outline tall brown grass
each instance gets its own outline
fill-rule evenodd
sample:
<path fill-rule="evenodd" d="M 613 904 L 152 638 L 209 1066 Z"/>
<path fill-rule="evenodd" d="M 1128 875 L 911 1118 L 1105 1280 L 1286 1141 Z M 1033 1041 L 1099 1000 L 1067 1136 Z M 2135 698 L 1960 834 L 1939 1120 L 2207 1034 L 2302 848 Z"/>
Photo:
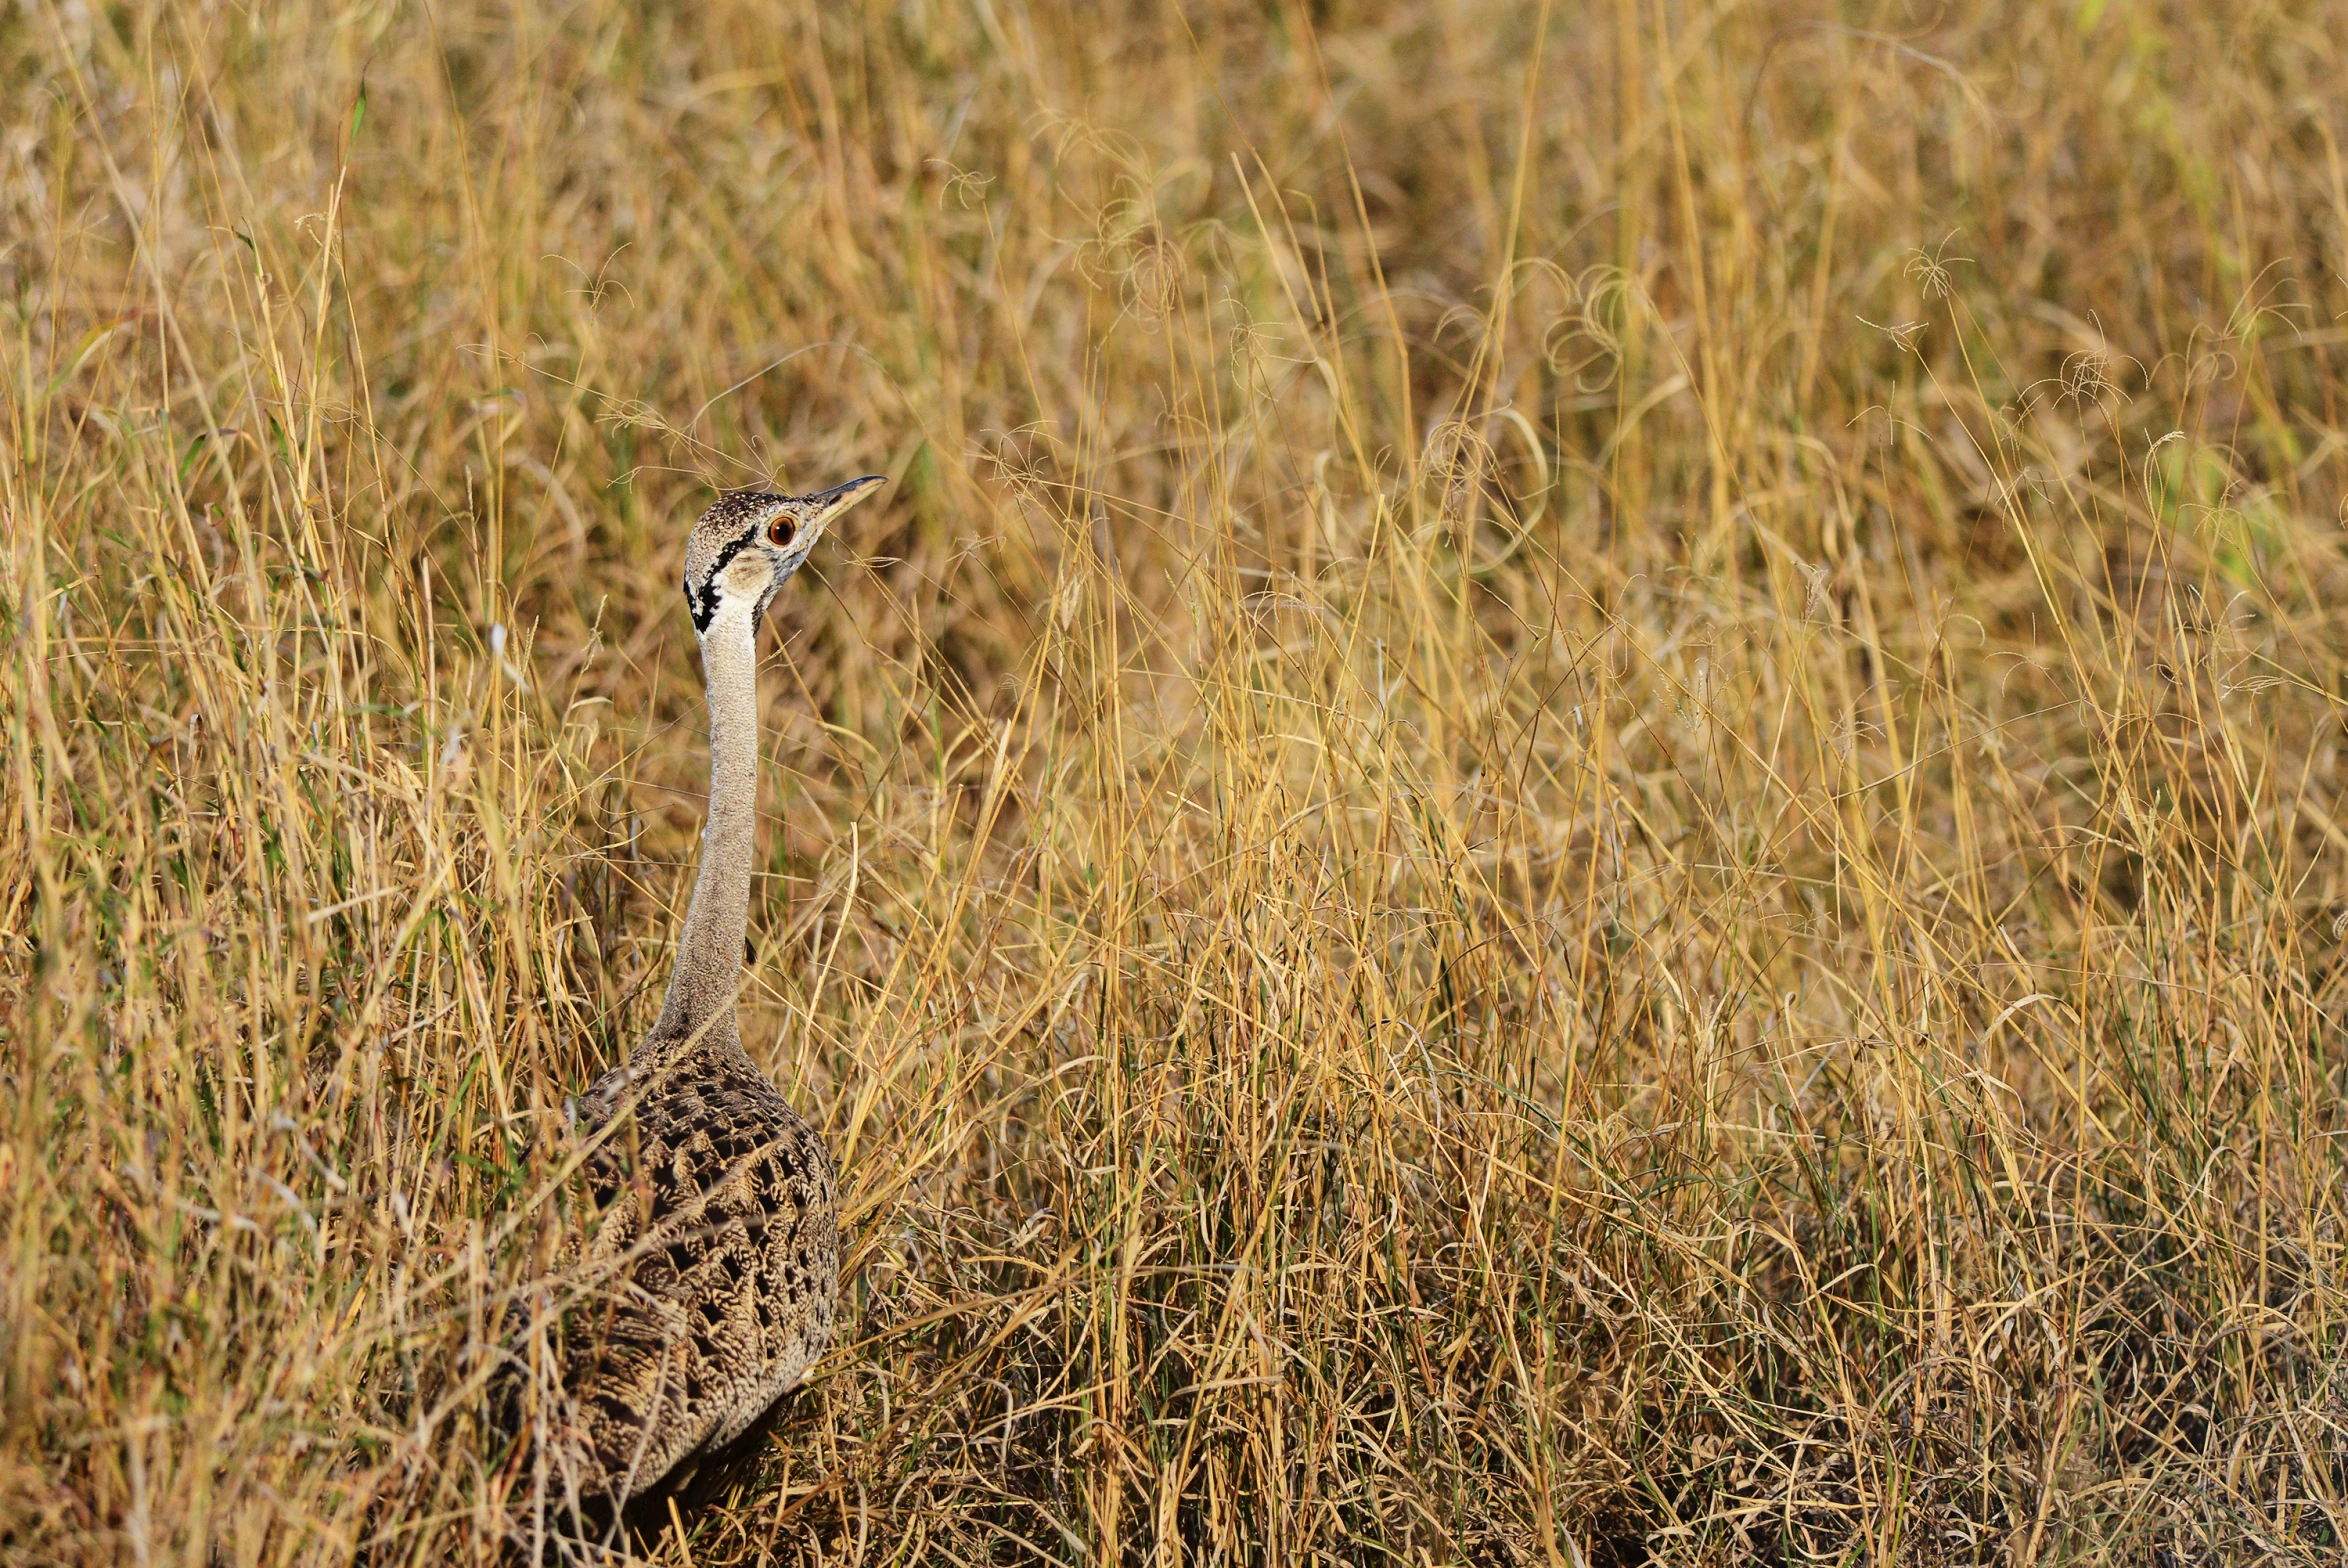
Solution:
<path fill-rule="evenodd" d="M 2333 4 L 1297 3 L 492 4 L 29 0 L 0 14 L 5 652 L 0 673 L 0 1556 L 35 1563 L 490 1562 L 509 1528 L 509 1474 L 477 1411 L 483 1326 L 555 1256 L 564 1097 L 621 1055 L 654 1008 L 693 848 L 703 756 L 679 547 L 711 487 L 894 475 L 777 610 L 749 1039 L 839 1153 L 853 1201 L 848 1325 L 750 1484 L 641 1549 L 668 1563 L 2320 1563 L 2348 1542 L 2344 717 L 2348 688 L 2348 14 Z"/>

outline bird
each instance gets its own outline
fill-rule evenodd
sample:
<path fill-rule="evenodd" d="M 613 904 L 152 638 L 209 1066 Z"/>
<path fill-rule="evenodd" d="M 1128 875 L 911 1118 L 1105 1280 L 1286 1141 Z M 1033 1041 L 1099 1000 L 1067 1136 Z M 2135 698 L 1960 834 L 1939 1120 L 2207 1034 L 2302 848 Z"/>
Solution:
<path fill-rule="evenodd" d="M 707 683 L 711 786 L 696 875 L 663 1005 L 640 1044 L 571 1102 L 571 1134 L 582 1150 L 594 1217 L 563 1248 L 571 1305 L 552 1340 L 539 1340 L 537 1430 L 553 1483 L 585 1511 L 611 1517 L 678 1494 L 740 1459 L 831 1341 L 839 1292 L 838 1174 L 824 1141 L 745 1051 L 738 1016 L 756 846 L 757 638 L 769 606 L 836 518 L 886 481 L 871 474 L 809 496 L 726 492 L 699 517 L 686 542 L 683 588 Z M 518 1380 L 532 1360 L 527 1344 L 508 1351 Z"/>

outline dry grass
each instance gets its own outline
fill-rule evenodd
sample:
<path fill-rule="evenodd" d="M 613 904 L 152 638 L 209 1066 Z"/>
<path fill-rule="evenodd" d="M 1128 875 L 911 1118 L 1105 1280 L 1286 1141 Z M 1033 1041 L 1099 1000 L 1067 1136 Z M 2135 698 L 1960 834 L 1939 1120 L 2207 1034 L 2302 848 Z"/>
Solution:
<path fill-rule="evenodd" d="M 2348 1528 L 2345 711 L 2348 694 L 2348 58 L 2340 6 L 2077 3 L 1949 10 L 1672 0 L 1079 6 L 1063 0 L 698 5 L 27 3 L 0 12 L 5 652 L 0 667 L 0 1556 L 57 1564 L 491 1561 L 507 1503 L 467 1346 L 553 1255 L 562 1098 L 620 1055 L 653 1011 L 692 849 L 703 748 L 677 560 L 708 485 L 893 474 L 778 610 L 750 1039 L 841 1154 L 855 1204 L 849 1337 L 799 1398 L 757 1485 L 644 1549 L 665 1563 L 2337 1563 Z"/>

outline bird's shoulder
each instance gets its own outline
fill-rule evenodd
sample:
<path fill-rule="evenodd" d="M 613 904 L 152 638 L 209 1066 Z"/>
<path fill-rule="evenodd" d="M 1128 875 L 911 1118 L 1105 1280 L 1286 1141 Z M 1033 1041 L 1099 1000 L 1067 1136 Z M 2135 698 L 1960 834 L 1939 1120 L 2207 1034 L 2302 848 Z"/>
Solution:
<path fill-rule="evenodd" d="M 718 1061 L 668 1063 L 655 1073 L 633 1064 L 604 1075 L 580 1097 L 573 1119 L 580 1133 L 598 1141 L 588 1163 L 590 1181 L 603 1208 L 630 1210 L 626 1218 L 607 1212 L 612 1242 L 626 1245 L 668 1228 L 754 1214 L 829 1208 L 835 1200 L 836 1168 L 822 1139 L 773 1084 L 747 1065 Z"/>

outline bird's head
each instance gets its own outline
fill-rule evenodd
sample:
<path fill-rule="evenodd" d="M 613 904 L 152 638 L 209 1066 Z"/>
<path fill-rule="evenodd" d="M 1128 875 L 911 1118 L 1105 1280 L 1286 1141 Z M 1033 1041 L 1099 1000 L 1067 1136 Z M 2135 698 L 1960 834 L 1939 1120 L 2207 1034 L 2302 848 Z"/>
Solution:
<path fill-rule="evenodd" d="M 724 493 L 695 524 L 687 545 L 683 587 L 697 635 L 704 636 L 739 614 L 754 631 L 778 589 L 803 563 L 833 518 L 885 482 L 884 476 L 868 475 L 813 495 L 797 497 L 750 491 Z"/>

